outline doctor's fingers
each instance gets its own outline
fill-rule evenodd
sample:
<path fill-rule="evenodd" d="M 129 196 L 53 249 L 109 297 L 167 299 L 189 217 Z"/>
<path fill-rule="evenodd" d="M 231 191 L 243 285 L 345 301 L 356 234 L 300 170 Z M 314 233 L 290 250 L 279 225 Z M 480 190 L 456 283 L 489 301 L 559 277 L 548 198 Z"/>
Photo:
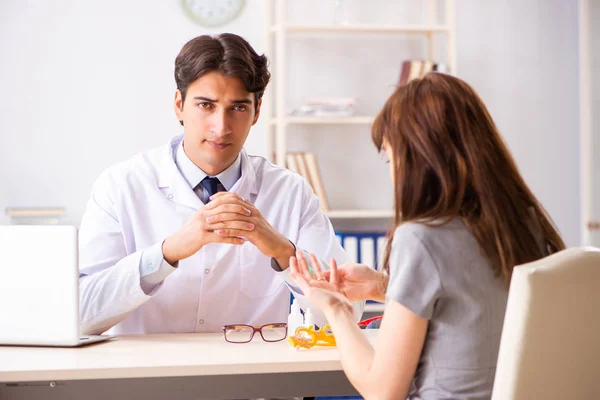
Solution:
<path fill-rule="evenodd" d="M 202 213 L 199 214 L 206 218 L 214 216 L 218 214 L 225 213 L 235 213 L 244 216 L 248 216 L 252 215 L 252 211 L 241 204 L 237 203 L 238 204 L 230 203 L 224 203 L 226 204 L 221 204 L 213 207 L 209 209 L 202 209 Z"/>
<path fill-rule="evenodd" d="M 206 206 L 210 206 L 210 204 L 214 202 L 214 203 L 219 204 L 223 202 L 234 202 L 247 203 L 245 200 L 236 193 L 232 192 L 218 192 L 211 196 L 210 197 L 210 201 L 208 205 Z"/>
<path fill-rule="evenodd" d="M 228 192 L 224 191 L 222 192 L 218 192 L 211 196 L 210 199 L 211 201 L 219 199 L 223 200 L 226 199 L 236 199 L 245 203 L 249 205 L 253 205 L 249 201 L 243 198 L 238 194 L 234 192 Z"/>
<path fill-rule="evenodd" d="M 230 228 L 222 228 L 218 229 L 215 229 L 213 232 L 219 236 L 224 237 L 238 237 L 247 238 L 249 241 L 251 237 L 253 237 L 254 232 L 251 230 L 246 230 Z"/>
<path fill-rule="evenodd" d="M 205 218 L 205 221 L 210 224 L 214 224 L 219 222 L 236 221 L 241 221 L 250 223 L 254 222 L 252 216 L 231 212 L 223 212 L 213 215 L 211 215 Z"/>
<path fill-rule="evenodd" d="M 237 237 L 231 237 L 221 236 L 217 234 L 213 233 L 209 233 L 208 242 L 209 243 L 221 243 L 238 245 L 242 245 L 246 242 L 243 238 Z"/>
<path fill-rule="evenodd" d="M 238 221 L 232 221 L 218 222 L 210 224 L 204 226 L 205 230 L 213 231 L 218 230 L 225 230 L 229 229 L 245 231 L 252 231 L 255 229 L 255 225 L 252 223 L 236 220 Z"/>
<path fill-rule="evenodd" d="M 257 208 L 251 203 L 242 198 L 238 195 L 234 193 L 228 192 L 219 192 L 212 196 L 211 197 L 211 201 L 204 207 L 210 210 L 218 207 L 223 204 L 238 204 L 251 211 L 253 214 L 258 212 Z"/>

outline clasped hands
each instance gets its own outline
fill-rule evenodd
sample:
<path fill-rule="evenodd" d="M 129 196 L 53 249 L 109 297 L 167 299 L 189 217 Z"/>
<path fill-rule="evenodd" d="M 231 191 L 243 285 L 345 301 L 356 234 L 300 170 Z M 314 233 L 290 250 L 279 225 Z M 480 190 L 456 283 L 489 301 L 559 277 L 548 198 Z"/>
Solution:
<path fill-rule="evenodd" d="M 162 247 L 164 259 L 171 265 L 194 254 L 207 244 L 212 243 L 226 243 L 236 245 L 242 245 L 246 240 L 252 243 L 266 256 L 275 258 L 284 269 L 288 266 L 289 257 L 294 254 L 294 246 L 270 225 L 254 205 L 233 192 L 219 192 L 210 197 L 210 202 L 205 206 L 199 209 L 194 216 L 187 221 L 182 228 L 164 241 Z"/>

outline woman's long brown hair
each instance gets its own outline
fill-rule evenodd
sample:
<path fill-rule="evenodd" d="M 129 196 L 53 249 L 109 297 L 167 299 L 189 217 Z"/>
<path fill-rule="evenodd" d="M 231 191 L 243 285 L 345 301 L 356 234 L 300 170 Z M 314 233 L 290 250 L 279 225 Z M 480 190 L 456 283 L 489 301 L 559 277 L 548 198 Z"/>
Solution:
<path fill-rule="evenodd" d="M 565 248 L 564 243 L 548 215 L 522 178 L 487 109 L 475 91 L 464 81 L 446 74 L 432 73 L 397 88 L 388 100 L 374 122 L 372 138 L 380 152 L 384 146 L 390 146 L 393 154 L 395 210 L 395 227 L 407 222 L 418 222 L 430 225 L 460 217 L 477 241 L 497 274 L 502 275 L 508 287 L 514 266 L 536 260 Z M 391 237 L 384 261 L 384 269 L 389 271 Z"/>

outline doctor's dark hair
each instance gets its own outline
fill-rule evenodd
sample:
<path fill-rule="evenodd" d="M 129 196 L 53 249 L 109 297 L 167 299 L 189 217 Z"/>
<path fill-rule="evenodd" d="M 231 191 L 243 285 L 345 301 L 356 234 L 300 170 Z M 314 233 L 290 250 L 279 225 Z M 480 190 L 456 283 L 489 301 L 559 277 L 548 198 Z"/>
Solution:
<path fill-rule="evenodd" d="M 502 276 L 508 287 L 514 266 L 534 261 L 563 249 L 565 245 L 551 219 L 525 182 L 486 107 L 473 88 L 458 78 L 446 74 L 430 73 L 421 79 L 416 79 L 396 89 L 375 119 L 372 131 L 373 142 L 380 151 L 385 147 L 391 149 L 394 183 L 395 227 L 408 222 L 437 226 L 459 217 L 474 237 L 496 273 Z M 390 240 L 383 266 L 389 271 L 391 244 Z"/>
<path fill-rule="evenodd" d="M 247 91 L 254 94 L 255 104 L 255 111 L 263 95 L 271 76 L 268 70 L 268 61 L 265 55 L 258 55 L 246 40 L 236 34 L 224 33 L 215 36 L 205 35 L 196 37 L 185 44 L 176 58 L 174 75 L 177 87 L 181 93 L 182 99 L 184 103 L 187 90 L 190 85 L 205 74 L 212 71 L 218 71 L 228 77 L 237 77 L 242 81 Z"/>

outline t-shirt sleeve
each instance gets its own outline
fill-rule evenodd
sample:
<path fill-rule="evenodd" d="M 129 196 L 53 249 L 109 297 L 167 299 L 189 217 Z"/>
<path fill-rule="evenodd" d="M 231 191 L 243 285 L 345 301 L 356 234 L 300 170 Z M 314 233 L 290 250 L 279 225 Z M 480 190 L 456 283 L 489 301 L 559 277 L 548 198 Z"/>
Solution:
<path fill-rule="evenodd" d="M 432 318 L 436 302 L 441 295 L 442 289 L 438 268 L 422 240 L 407 226 L 402 226 L 397 229 L 393 240 L 389 263 L 390 275 L 386 295 L 387 301 L 394 300 L 426 320 Z"/>

